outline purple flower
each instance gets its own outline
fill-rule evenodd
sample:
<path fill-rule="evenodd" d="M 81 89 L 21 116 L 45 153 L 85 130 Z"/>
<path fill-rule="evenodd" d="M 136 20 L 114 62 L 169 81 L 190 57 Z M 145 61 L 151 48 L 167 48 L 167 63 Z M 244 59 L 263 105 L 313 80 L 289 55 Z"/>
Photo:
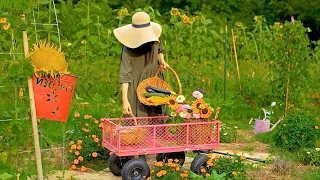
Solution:
<path fill-rule="evenodd" d="M 185 107 L 183 108 L 191 110 L 193 108 L 189 105 L 187 104 L 183 106 Z"/>
<path fill-rule="evenodd" d="M 203 94 L 199 91 L 195 91 L 191 94 L 196 98 L 199 99 L 203 97 Z"/>

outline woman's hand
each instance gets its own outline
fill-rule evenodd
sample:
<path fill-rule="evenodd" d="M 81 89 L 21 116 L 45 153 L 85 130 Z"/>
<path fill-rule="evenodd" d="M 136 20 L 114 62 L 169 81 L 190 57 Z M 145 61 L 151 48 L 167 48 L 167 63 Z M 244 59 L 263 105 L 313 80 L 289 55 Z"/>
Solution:
<path fill-rule="evenodd" d="M 132 114 L 132 111 L 131 106 L 129 102 L 130 101 L 123 101 L 123 105 L 122 112 L 124 114 Z"/>
<path fill-rule="evenodd" d="M 161 68 L 165 70 L 167 70 L 169 66 L 166 62 L 163 62 L 163 64 L 161 64 Z"/>

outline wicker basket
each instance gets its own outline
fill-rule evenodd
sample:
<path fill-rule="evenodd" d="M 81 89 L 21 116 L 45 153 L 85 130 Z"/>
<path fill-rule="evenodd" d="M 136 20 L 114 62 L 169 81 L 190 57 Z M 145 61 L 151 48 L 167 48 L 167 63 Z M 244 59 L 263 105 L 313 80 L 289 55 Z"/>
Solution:
<path fill-rule="evenodd" d="M 159 73 L 161 68 L 159 68 L 156 73 L 154 77 L 143 80 L 138 86 L 137 89 L 137 95 L 140 102 L 146 105 L 151 106 L 155 106 L 162 105 L 162 103 L 155 103 L 147 101 L 147 99 L 143 94 L 148 91 L 146 91 L 146 86 L 149 85 L 158 88 L 165 89 L 171 91 L 173 91 L 169 84 L 168 84 L 162 79 L 158 77 L 158 73 Z M 178 94 L 181 95 L 182 93 L 182 89 L 179 77 L 175 71 L 170 67 L 168 67 L 174 74 L 177 80 L 179 88 L 179 90 Z"/>
<path fill-rule="evenodd" d="M 121 145 L 132 145 L 141 144 L 144 140 L 147 134 L 147 129 L 145 128 L 128 128 L 130 129 L 122 130 L 120 132 L 120 136 L 121 142 L 120 140 Z M 138 125 L 136 119 L 133 114 L 130 114 L 132 117 L 134 121 L 134 126 L 136 126 Z M 123 116 L 119 117 L 122 118 L 122 117 Z"/>

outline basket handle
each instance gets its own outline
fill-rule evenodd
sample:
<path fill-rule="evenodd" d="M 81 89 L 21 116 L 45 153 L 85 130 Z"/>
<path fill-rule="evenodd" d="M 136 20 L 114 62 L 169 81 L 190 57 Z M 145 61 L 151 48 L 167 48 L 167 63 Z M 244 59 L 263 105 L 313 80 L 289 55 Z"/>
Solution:
<path fill-rule="evenodd" d="M 134 121 L 134 125 L 137 126 L 137 124 L 138 126 L 137 121 L 135 117 L 132 113 L 128 114 L 132 116 L 130 117 L 132 117 Z M 123 113 L 120 117 L 120 119 L 123 118 L 123 114 L 124 115 Z"/>
<path fill-rule="evenodd" d="M 170 67 L 167 68 L 170 69 L 172 71 L 176 78 L 178 83 L 179 89 L 179 93 L 177 94 L 181 95 L 182 93 L 182 87 L 178 74 Z M 158 77 L 158 74 L 162 68 L 160 67 L 157 71 L 155 75 L 155 77 Z"/>

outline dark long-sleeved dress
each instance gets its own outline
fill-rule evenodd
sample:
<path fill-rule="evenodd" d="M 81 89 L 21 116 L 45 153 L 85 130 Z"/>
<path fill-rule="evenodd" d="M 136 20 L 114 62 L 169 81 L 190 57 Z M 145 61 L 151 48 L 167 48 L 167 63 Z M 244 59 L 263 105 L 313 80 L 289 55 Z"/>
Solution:
<path fill-rule="evenodd" d="M 147 106 L 139 102 L 137 95 L 136 90 L 140 82 L 147 78 L 154 77 L 156 72 L 160 66 L 157 55 L 164 52 L 164 48 L 161 42 L 157 44 L 153 42 L 149 42 L 142 45 L 137 48 L 133 49 L 123 46 L 121 61 L 120 70 L 120 84 L 128 82 L 129 83 L 128 94 L 128 99 L 130 103 L 132 109 L 133 115 L 137 117 L 154 116 L 161 115 L 162 113 L 161 106 L 153 107 L 155 106 Z M 159 77 L 163 79 L 163 74 L 159 72 Z"/>

